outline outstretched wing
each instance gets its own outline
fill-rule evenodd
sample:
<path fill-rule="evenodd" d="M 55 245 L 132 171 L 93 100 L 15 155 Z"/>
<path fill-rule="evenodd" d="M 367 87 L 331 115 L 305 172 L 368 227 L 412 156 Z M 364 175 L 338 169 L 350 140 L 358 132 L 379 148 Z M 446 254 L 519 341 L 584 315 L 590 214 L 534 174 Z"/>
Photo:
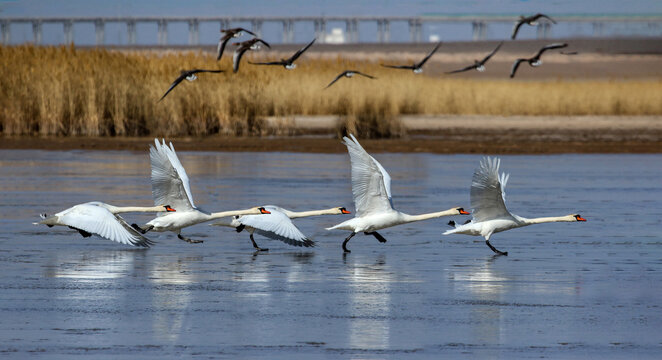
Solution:
<path fill-rule="evenodd" d="M 350 157 L 351 165 L 352 189 L 356 212 L 358 217 L 373 213 L 377 213 L 387 211 L 393 209 L 391 191 L 391 178 L 387 172 L 376 159 L 369 155 L 354 136 L 350 134 L 350 138 L 346 137 L 343 138 L 343 144 L 347 146 Z"/>
<path fill-rule="evenodd" d="M 236 28 L 236 30 L 242 31 L 254 36 L 258 36 L 256 34 L 244 28 L 238 27 L 240 28 Z"/>
<path fill-rule="evenodd" d="M 498 51 L 503 44 L 503 42 L 500 42 L 496 48 L 488 55 L 481 61 L 481 65 L 482 63 L 483 65 Z"/>
<path fill-rule="evenodd" d="M 382 67 L 398 69 L 406 69 L 411 70 L 415 68 L 413 65 L 389 65 L 381 64 Z"/>
<path fill-rule="evenodd" d="M 525 59 L 519 58 L 521 59 L 518 59 L 514 62 L 512 67 L 511 69 L 510 78 L 513 78 L 519 66 L 523 61 L 528 61 Z"/>
<path fill-rule="evenodd" d="M 296 60 L 317 40 L 315 39 L 314 39 L 304 47 L 297 51 L 289 60 L 290 62 L 294 62 Z"/>
<path fill-rule="evenodd" d="M 372 79 L 376 79 L 376 77 L 370 75 L 357 71 L 352 71 L 353 73 Z"/>
<path fill-rule="evenodd" d="M 547 19 L 551 21 L 552 23 L 556 24 L 556 21 L 554 20 L 550 17 L 544 14 L 540 13 L 539 13 L 534 16 L 533 20 L 536 20 L 542 17 Z"/>
<path fill-rule="evenodd" d="M 535 57 L 540 57 L 545 51 L 554 49 L 563 48 L 567 47 L 569 45 L 566 43 L 554 43 L 549 45 L 548 45 L 540 49 L 538 53 L 537 53 Z"/>
<path fill-rule="evenodd" d="M 513 40 L 515 39 L 518 32 L 520 28 L 524 23 L 524 20 L 519 20 L 513 29 L 511 36 L 512 41 Z"/>
<path fill-rule="evenodd" d="M 263 40 L 258 38 L 257 40 L 256 38 L 257 42 L 260 42 L 269 48 L 270 48 L 270 45 L 266 42 Z"/>
<path fill-rule="evenodd" d="M 463 72 L 471 70 L 476 68 L 476 65 L 470 65 L 466 67 L 464 67 L 464 68 L 452 71 L 446 72 L 446 74 L 450 74 Z"/>
<path fill-rule="evenodd" d="M 256 65 L 281 65 L 279 66 L 285 65 L 285 63 L 281 61 L 267 62 L 254 62 L 248 61 L 249 64 Z"/>
<path fill-rule="evenodd" d="M 442 42 L 438 42 L 437 44 L 429 54 L 417 64 L 417 67 L 422 67 L 428 60 L 438 49 L 441 46 Z"/>
<path fill-rule="evenodd" d="M 242 46 L 236 50 L 235 51 L 233 55 L 233 71 L 234 73 L 238 72 L 241 59 L 246 51 L 250 48 Z"/>
<path fill-rule="evenodd" d="M 328 84 L 325 88 L 325 89 L 330 87 L 331 86 L 346 74 L 347 72 L 345 71 L 335 77 L 333 81 Z"/>
<path fill-rule="evenodd" d="M 90 204 L 80 204 L 57 214 L 60 223 L 64 225 L 90 233 L 95 234 L 107 239 L 124 244 L 135 246 L 148 247 L 154 243 L 151 240 L 143 236 L 133 229 L 118 215 L 114 215 L 106 208 Z"/>
<path fill-rule="evenodd" d="M 314 242 L 306 237 L 292 222 L 290 218 L 277 207 L 271 206 L 264 206 L 271 214 L 255 215 L 245 215 L 238 218 L 238 222 L 246 226 L 254 228 L 256 233 L 271 239 L 282 241 L 290 245 L 295 246 L 311 247 L 314 246 Z"/>
<path fill-rule="evenodd" d="M 227 43 L 232 37 L 233 36 L 223 36 L 219 41 L 217 48 L 217 61 L 221 59 L 222 56 Z"/>
<path fill-rule="evenodd" d="M 168 204 L 176 209 L 188 210 L 196 208 L 191 193 L 189 183 L 189 179 L 184 168 L 179 160 L 172 144 L 168 147 L 165 142 L 159 143 L 158 139 L 155 139 L 155 146 L 150 146 L 152 194 L 156 205 L 164 204 Z"/>
<path fill-rule="evenodd" d="M 505 206 L 505 193 L 504 189 L 508 179 L 508 175 L 503 174 L 499 177 L 499 171 L 500 159 L 487 157 L 481 160 L 479 168 L 475 171 L 473 175 L 470 193 L 470 200 L 473 219 L 477 222 L 485 221 L 500 218 L 512 218 L 512 216 Z"/>
<path fill-rule="evenodd" d="M 180 83 L 188 76 L 188 73 L 184 72 L 182 72 L 182 74 L 173 82 L 165 93 L 159 100 L 159 102 L 163 100 L 169 93 L 170 92 Z"/>

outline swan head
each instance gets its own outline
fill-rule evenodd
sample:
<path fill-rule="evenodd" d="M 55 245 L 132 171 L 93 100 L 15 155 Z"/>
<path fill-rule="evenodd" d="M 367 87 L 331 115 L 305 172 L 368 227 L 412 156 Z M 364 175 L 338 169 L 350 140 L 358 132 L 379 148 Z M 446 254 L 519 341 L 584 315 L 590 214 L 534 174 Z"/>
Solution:
<path fill-rule="evenodd" d="M 423 69 L 421 68 L 417 68 L 412 71 L 416 74 L 419 74 L 423 72 Z"/>
<path fill-rule="evenodd" d="M 460 215 L 470 215 L 470 213 L 466 211 L 461 207 L 457 208 L 456 209 Z"/>
<path fill-rule="evenodd" d="M 578 214 L 572 214 L 574 215 L 570 215 L 574 218 L 574 221 L 583 222 L 588 221 L 584 218 L 580 216 L 582 215 Z"/>
<path fill-rule="evenodd" d="M 263 207 L 257 207 L 256 210 L 257 210 L 259 214 L 271 214 L 271 212 L 267 210 Z"/>
<path fill-rule="evenodd" d="M 163 205 L 163 209 L 164 208 L 166 212 L 176 212 L 176 210 L 169 205 Z"/>
<path fill-rule="evenodd" d="M 338 207 L 337 209 L 339 212 L 339 214 L 351 214 L 350 210 L 349 212 L 345 207 Z"/>
<path fill-rule="evenodd" d="M 291 70 L 296 68 L 298 66 L 295 64 L 289 64 L 285 66 L 286 69 Z"/>

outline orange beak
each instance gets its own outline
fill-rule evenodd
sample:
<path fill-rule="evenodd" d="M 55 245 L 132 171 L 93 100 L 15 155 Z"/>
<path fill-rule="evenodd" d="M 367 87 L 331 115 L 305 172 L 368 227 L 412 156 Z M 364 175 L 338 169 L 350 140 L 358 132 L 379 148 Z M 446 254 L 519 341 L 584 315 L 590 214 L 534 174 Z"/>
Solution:
<path fill-rule="evenodd" d="M 351 214 L 351 212 L 343 208 L 341 210 L 342 214 Z"/>
<path fill-rule="evenodd" d="M 577 216 L 576 219 L 578 221 L 587 221 L 586 219 L 579 216 Z"/>
<path fill-rule="evenodd" d="M 175 212 L 177 211 L 173 208 L 169 206 L 165 206 L 166 211 L 169 212 Z"/>
<path fill-rule="evenodd" d="M 466 211 L 462 208 L 459 208 L 458 210 L 460 214 L 465 215 L 470 215 L 470 213 Z"/>
<path fill-rule="evenodd" d="M 259 209 L 262 215 L 263 214 L 270 214 L 272 213 L 264 208 L 259 208 Z"/>

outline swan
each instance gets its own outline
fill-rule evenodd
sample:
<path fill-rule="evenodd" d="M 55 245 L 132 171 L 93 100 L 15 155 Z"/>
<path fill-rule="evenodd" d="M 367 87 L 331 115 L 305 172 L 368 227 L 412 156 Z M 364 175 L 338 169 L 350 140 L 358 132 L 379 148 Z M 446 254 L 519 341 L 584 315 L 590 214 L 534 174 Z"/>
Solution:
<path fill-rule="evenodd" d="M 305 247 L 311 247 L 315 245 L 313 241 L 307 238 L 293 223 L 290 219 L 313 216 L 328 215 L 351 214 L 343 207 L 336 207 L 328 209 L 311 211 L 297 212 L 292 211 L 273 205 L 265 205 L 264 208 L 270 212 L 270 214 L 257 216 L 253 215 L 235 216 L 230 223 L 219 222 L 210 225 L 217 226 L 226 226 L 235 228 L 239 232 L 245 229 L 250 234 L 249 236 L 254 248 L 258 251 L 268 251 L 269 249 L 259 247 L 253 238 L 253 234 L 256 233 L 271 239 L 282 241 L 292 246 Z"/>
<path fill-rule="evenodd" d="M 351 219 L 329 228 L 327 230 L 339 229 L 353 231 L 345 240 L 342 245 L 344 252 L 351 252 L 345 247 L 348 241 L 359 232 L 364 232 L 365 235 L 372 235 L 379 241 L 383 243 L 387 240 L 376 231 L 384 228 L 407 223 L 458 214 L 469 215 L 460 206 L 443 211 L 418 215 L 411 215 L 394 210 L 392 203 L 391 188 L 391 178 L 387 172 L 380 163 L 367 153 L 354 136 L 350 134 L 350 138 L 343 136 L 343 144 L 347 146 L 351 164 L 352 189 L 356 212 L 355 217 Z"/>
<path fill-rule="evenodd" d="M 555 217 L 526 218 L 510 213 L 505 206 L 505 188 L 509 175 L 504 173 L 499 174 L 500 159 L 487 157 L 481 160 L 479 168 L 474 171 L 470 193 L 470 199 L 473 219 L 461 225 L 457 225 L 452 221 L 448 223 L 455 228 L 447 231 L 442 235 L 457 234 L 462 234 L 485 237 L 487 246 L 498 255 L 507 255 L 508 253 L 496 249 L 489 241 L 492 234 L 515 228 L 541 223 L 558 222 L 570 222 L 587 221 L 578 214 Z"/>
<path fill-rule="evenodd" d="M 130 212 L 175 212 L 175 210 L 168 205 L 148 207 L 119 207 L 96 201 L 76 205 L 53 215 L 41 214 L 42 220 L 32 224 L 37 225 L 42 224 L 52 227 L 56 225 L 61 226 L 67 226 L 77 231 L 84 237 L 89 237 L 94 234 L 113 241 L 134 246 L 148 247 L 154 243 L 136 231 L 118 214 Z"/>
<path fill-rule="evenodd" d="M 257 214 L 270 214 L 264 208 L 258 207 L 242 210 L 236 210 L 212 213 L 201 210 L 195 206 L 191 193 L 188 176 L 178 157 L 172 144 L 166 145 L 165 140 L 161 143 L 155 138 L 155 146 L 150 146 L 152 194 L 156 203 L 169 203 L 176 208 L 177 212 L 163 215 L 153 219 L 143 226 L 132 224 L 133 228 L 143 234 L 152 231 L 162 232 L 169 231 L 176 233 L 179 239 L 191 243 L 200 243 L 203 241 L 188 238 L 181 235 L 181 229 L 196 224 L 229 216 Z"/>

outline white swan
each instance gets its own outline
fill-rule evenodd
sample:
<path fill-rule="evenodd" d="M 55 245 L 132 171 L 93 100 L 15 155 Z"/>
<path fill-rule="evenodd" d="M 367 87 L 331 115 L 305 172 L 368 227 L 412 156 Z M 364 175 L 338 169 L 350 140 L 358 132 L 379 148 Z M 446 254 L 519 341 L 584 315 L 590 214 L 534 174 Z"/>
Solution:
<path fill-rule="evenodd" d="M 142 227 L 132 223 L 132 227 L 143 234 L 151 230 L 159 232 L 171 231 L 177 234 L 179 239 L 192 243 L 201 243 L 202 241 L 190 239 L 181 235 L 182 228 L 228 216 L 256 214 L 270 214 L 265 208 L 258 207 L 242 210 L 238 210 L 210 213 L 197 208 L 194 203 L 189 184 L 189 179 L 184 168 L 179 160 L 172 143 L 168 147 L 164 139 L 162 144 L 155 138 L 155 146 L 150 146 L 151 176 L 153 197 L 156 203 L 168 203 L 176 208 L 178 212 L 163 215 L 149 221 L 146 225 Z"/>
<path fill-rule="evenodd" d="M 355 218 L 326 229 L 331 230 L 336 229 L 349 230 L 353 231 L 343 242 L 342 247 L 345 252 L 350 252 L 346 247 L 347 242 L 358 232 L 363 232 L 367 235 L 372 235 L 381 242 L 386 242 L 385 238 L 380 235 L 376 230 L 407 223 L 445 216 L 463 214 L 470 214 L 460 207 L 456 207 L 448 210 L 432 213 L 417 215 L 411 215 L 400 212 L 393 209 L 391 191 L 391 178 L 381 164 L 366 152 L 353 135 L 349 134 L 351 138 L 343 137 L 343 144 L 347 146 L 351 162 L 352 189 L 356 212 Z"/>
<path fill-rule="evenodd" d="M 456 228 L 443 233 L 444 235 L 453 234 L 462 234 L 485 237 L 487 246 L 496 253 L 502 255 L 506 255 L 509 253 L 500 251 L 491 245 L 489 240 L 492 234 L 515 228 L 534 224 L 554 222 L 568 222 L 587 221 L 578 214 L 555 217 L 526 218 L 510 213 L 505 206 L 505 188 L 509 175 L 503 173 L 499 175 L 500 158 L 487 158 L 481 160 L 479 168 L 474 171 L 471 185 L 470 198 L 473 219 L 462 225 L 457 225 L 452 221 L 448 224 Z"/>
<path fill-rule="evenodd" d="M 89 237 L 94 234 L 113 241 L 134 246 L 148 247 L 154 243 L 139 233 L 125 222 L 125 220 L 117 214 L 129 212 L 175 212 L 175 210 L 168 205 L 148 207 L 119 207 L 100 202 L 90 202 L 79 204 L 55 214 L 49 217 L 47 214 L 40 214 L 43 219 L 34 225 L 44 224 L 50 227 L 57 225 L 60 226 L 67 226 L 77 231 L 84 237 Z"/>
<path fill-rule="evenodd" d="M 272 214 L 259 216 L 253 215 L 235 216 L 230 223 L 221 222 L 212 224 L 214 226 L 226 226 L 235 228 L 239 232 L 245 229 L 250 234 L 249 237 L 254 247 L 258 251 L 268 251 L 268 249 L 259 247 L 254 240 L 253 234 L 256 233 L 271 239 L 282 241 L 292 246 L 305 247 L 310 247 L 314 246 L 314 242 L 306 237 L 293 223 L 291 219 L 304 217 L 324 215 L 328 215 L 351 214 L 343 207 L 337 207 L 328 209 L 312 211 L 296 212 L 272 205 L 266 205 L 263 207 Z"/>

